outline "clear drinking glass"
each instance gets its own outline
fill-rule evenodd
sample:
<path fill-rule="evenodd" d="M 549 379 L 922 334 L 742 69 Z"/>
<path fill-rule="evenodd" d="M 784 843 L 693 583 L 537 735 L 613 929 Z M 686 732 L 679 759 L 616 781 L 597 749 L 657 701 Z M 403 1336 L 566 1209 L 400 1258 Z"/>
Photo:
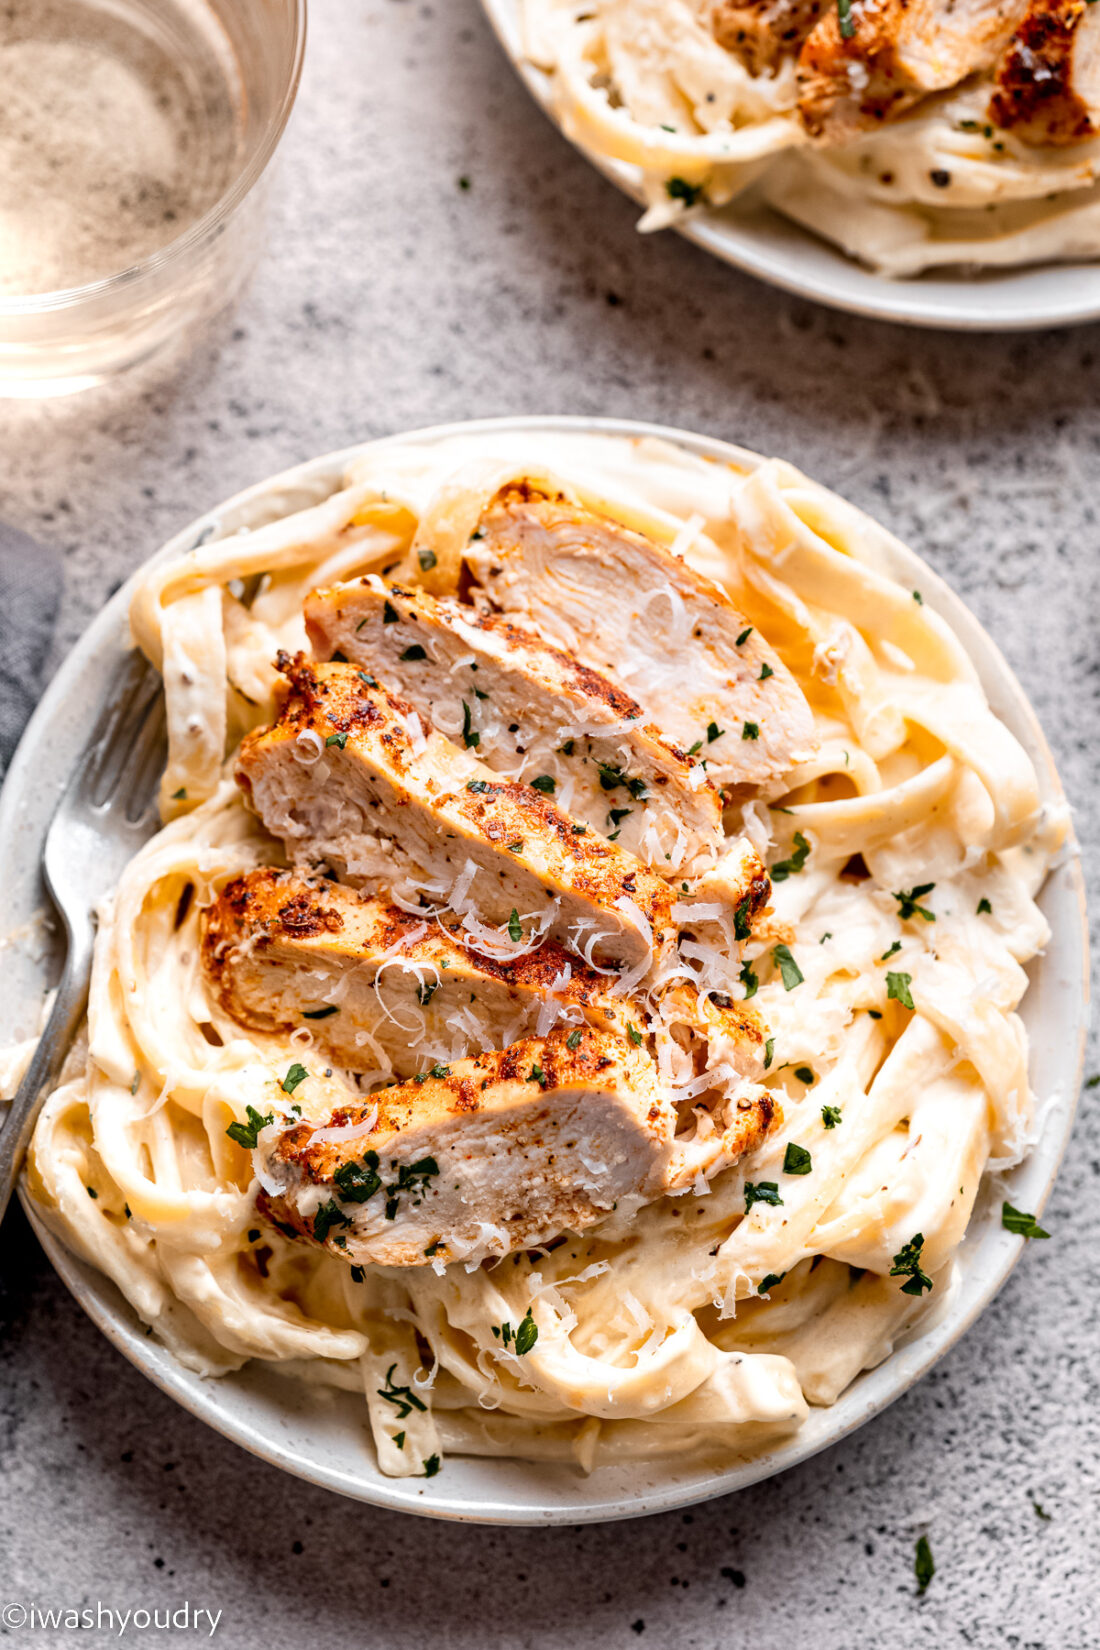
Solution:
<path fill-rule="evenodd" d="M 226 305 L 238 293 L 259 251 L 266 168 L 294 104 L 304 47 L 307 0 L 7 0 L 0 13 L 0 397 L 62 394 L 92 385 L 153 354 Z"/>

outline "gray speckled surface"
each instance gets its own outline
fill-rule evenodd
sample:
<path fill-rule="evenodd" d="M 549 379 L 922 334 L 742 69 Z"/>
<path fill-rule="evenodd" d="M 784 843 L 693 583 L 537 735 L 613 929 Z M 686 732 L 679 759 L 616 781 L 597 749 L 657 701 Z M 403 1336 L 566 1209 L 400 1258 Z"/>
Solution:
<path fill-rule="evenodd" d="M 1089 865 L 1100 849 L 1095 751 L 1100 743 L 1100 412 L 1096 402 L 1100 330 L 990 339 L 905 332 L 825 312 L 739 277 L 674 237 L 636 239 L 633 208 L 587 167 L 532 108 L 470 0 L 316 0 L 302 96 L 285 144 L 267 255 L 243 303 L 176 378 L 133 383 L 75 401 L 0 410 L 0 512 L 65 551 L 70 578 L 57 651 L 69 645 L 120 577 L 202 507 L 301 458 L 374 434 L 460 417 L 531 411 L 629 415 L 684 425 L 785 455 L 887 521 L 963 593 L 1027 683 L 1063 771 Z M 995 1305 L 933 1375 L 857 1436 L 791 1474 L 695 1511 L 602 1528 L 532 1532 L 446 1527 L 361 1508 L 287 1479 L 214 1436 L 146 1384 L 98 1335 L 54 1279 L 17 1211 L 6 1220 L 0 1268 L 0 1602 L 222 1610 L 216 1637 L 225 1646 L 519 1647 L 650 1646 L 658 1650 L 770 1644 L 779 1650 L 1008 1645 L 1063 1650 L 1100 1645 L 1100 1156 L 1096 1089 L 1086 1091 L 1074 1144 L 1048 1212 L 1054 1240 L 1029 1252 Z M 0 1637 L 60 1646 L 110 1642 L 109 1632 L 0 1627 Z M 914 1596 L 913 1545 L 928 1530 L 938 1570 L 925 1599 Z"/>

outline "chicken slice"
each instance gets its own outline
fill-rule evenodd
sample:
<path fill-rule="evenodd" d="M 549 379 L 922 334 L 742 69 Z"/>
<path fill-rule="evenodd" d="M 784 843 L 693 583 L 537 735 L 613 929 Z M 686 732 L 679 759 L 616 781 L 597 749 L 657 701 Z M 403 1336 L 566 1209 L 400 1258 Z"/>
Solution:
<path fill-rule="evenodd" d="M 743 61 L 753 76 L 773 71 L 784 56 L 795 56 L 825 8 L 829 0 L 713 0 L 711 11 L 711 28 L 717 43 Z"/>
<path fill-rule="evenodd" d="M 505 487 L 488 506 L 465 557 L 487 600 L 497 608 L 526 614 L 544 634 L 627 687 L 667 738 L 686 751 L 704 753 L 709 777 L 718 785 L 757 784 L 790 767 L 816 745 L 811 712 L 793 677 L 754 627 L 746 623 L 720 588 L 665 549 L 607 517 L 601 517 L 522 482 Z"/>
<path fill-rule="evenodd" d="M 504 781 L 422 721 L 412 709 L 348 663 L 320 664 L 279 656 L 291 689 L 275 725 L 250 733 L 242 743 L 235 774 L 251 806 L 297 862 L 334 864 L 345 876 L 382 880 L 413 895 L 426 891 L 441 903 L 476 911 L 482 922 L 508 926 L 514 940 L 552 936 L 584 955 L 628 966 L 643 966 L 671 942 L 672 889 L 640 862 L 557 809 L 538 791 L 514 781 Z M 464 922 L 471 933 L 477 920 L 468 914 Z"/>
<path fill-rule="evenodd" d="M 262 1140 L 257 1167 L 263 1187 L 258 1206 L 284 1227 L 360 1264 L 411 1266 L 459 1261 L 471 1263 L 549 1241 L 564 1230 L 581 1230 L 600 1220 L 625 1198 L 648 1201 L 681 1186 L 681 1167 L 675 1142 L 676 1114 L 647 1053 L 623 1039 L 591 1030 L 567 1033 L 560 1028 L 545 1039 L 533 1039 L 436 1069 L 423 1082 L 392 1088 L 333 1114 L 332 1129 L 359 1131 L 336 1138 L 305 1123 Z M 773 1110 L 767 1096 L 744 1111 L 740 1133 L 743 1151 L 757 1145 L 772 1122 Z"/>
<path fill-rule="evenodd" d="M 828 144 L 841 143 L 900 115 L 930 93 L 948 90 L 972 74 L 990 69 L 1005 49 L 1024 13 L 1027 0 L 853 0 L 846 24 L 837 8 L 826 9 L 804 44 L 798 61 L 799 113 L 808 133 Z"/>
<path fill-rule="evenodd" d="M 306 603 L 307 630 L 317 656 L 327 659 L 337 652 L 367 668 L 457 744 L 466 738 L 487 765 L 525 782 L 552 780 L 552 792 L 571 816 L 607 833 L 664 875 L 691 872 L 701 856 L 712 855 L 722 843 L 721 801 L 700 763 L 664 741 L 657 726 L 644 722 L 640 706 L 603 676 L 501 616 L 485 614 L 456 601 L 380 581 L 377 575 L 311 594 Z"/>
<path fill-rule="evenodd" d="M 1066 146 L 1094 137 L 1100 130 L 1100 11 L 1092 0 L 1033 0 L 997 69 L 996 86 L 989 105 L 989 119 L 1027 144 Z"/>
<path fill-rule="evenodd" d="M 323 879 L 310 881 L 292 872 L 263 866 L 229 882 L 204 916 L 202 962 L 206 978 L 225 1011 L 240 1024 L 265 1032 L 286 1032 L 305 1025 L 330 1061 L 352 1071 L 392 1070 L 406 1078 L 452 1053 L 456 1041 L 492 1049 L 533 1033 L 541 1016 L 566 1011 L 577 1021 L 607 1031 L 626 1024 L 630 1007 L 609 995 L 605 979 L 551 941 L 509 963 L 496 962 L 465 947 L 458 936 L 386 902 Z"/>

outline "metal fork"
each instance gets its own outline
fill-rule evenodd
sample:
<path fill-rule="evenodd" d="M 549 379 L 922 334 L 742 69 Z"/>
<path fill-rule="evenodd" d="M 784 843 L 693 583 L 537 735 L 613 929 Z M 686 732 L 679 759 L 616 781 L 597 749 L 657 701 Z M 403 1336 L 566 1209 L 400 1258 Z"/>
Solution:
<path fill-rule="evenodd" d="M 0 1140 L 0 1219 L 4 1214 L 44 1098 L 55 1084 L 86 1008 L 93 950 L 95 906 L 117 883 L 126 863 L 158 826 L 153 803 L 166 752 L 164 704 L 159 678 L 140 653 L 129 654 L 114 680 L 97 725 L 52 816 L 43 851 L 43 879 L 65 927 L 66 958 L 53 1007 L 29 1067 L 4 1120 Z"/>

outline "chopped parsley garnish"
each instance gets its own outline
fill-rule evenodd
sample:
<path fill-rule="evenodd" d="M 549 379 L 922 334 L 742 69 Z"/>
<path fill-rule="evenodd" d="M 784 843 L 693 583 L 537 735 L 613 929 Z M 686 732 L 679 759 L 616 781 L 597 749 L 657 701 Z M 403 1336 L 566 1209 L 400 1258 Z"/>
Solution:
<path fill-rule="evenodd" d="M 689 748 L 686 754 L 689 756 L 693 756 L 701 750 L 703 742 L 700 738 Z"/>
<path fill-rule="evenodd" d="M 394 1434 L 392 1440 L 395 1446 L 399 1449 L 403 1450 L 407 1433 L 403 1430 Z"/>
<path fill-rule="evenodd" d="M 775 1038 L 773 1037 L 766 1040 L 765 1044 L 764 1067 L 765 1071 L 770 1068 L 774 1054 Z"/>
<path fill-rule="evenodd" d="M 635 1046 L 640 1046 L 644 1038 L 633 1023 L 628 1022 L 627 1027 L 628 1038 L 631 1044 Z"/>
<path fill-rule="evenodd" d="M 531 787 L 548 796 L 554 795 L 556 787 L 556 779 L 551 775 L 542 773 L 530 781 Z"/>
<path fill-rule="evenodd" d="M 480 733 L 472 729 L 471 711 L 467 702 L 463 700 L 463 737 L 465 749 L 476 748 L 480 743 Z"/>
<path fill-rule="evenodd" d="M 549 1079 L 541 1066 L 537 1063 L 533 1064 L 527 1080 L 537 1082 L 542 1090 L 549 1086 Z"/>
<path fill-rule="evenodd" d="M 667 194 L 671 199 L 682 201 L 687 208 L 695 205 L 702 193 L 702 186 L 693 184 L 678 176 L 667 179 L 665 186 Z"/>
<path fill-rule="evenodd" d="M 752 998 L 757 992 L 759 984 L 758 978 L 752 967 L 751 963 L 745 961 L 740 970 L 739 979 L 745 988 L 745 1000 Z"/>
<path fill-rule="evenodd" d="M 777 1287 L 784 1280 L 786 1273 L 780 1274 L 768 1273 L 760 1282 L 758 1286 L 758 1294 L 763 1295 L 767 1294 L 773 1287 Z"/>
<path fill-rule="evenodd" d="M 473 690 L 476 698 L 479 700 L 485 701 L 489 699 L 489 693 L 481 690 L 475 686 Z"/>
<path fill-rule="evenodd" d="M 840 1125 L 842 1121 L 842 1108 L 827 1105 L 823 1107 L 821 1113 L 823 1124 L 826 1130 L 831 1130 Z"/>
<path fill-rule="evenodd" d="M 515 853 L 522 851 L 524 844 L 523 839 L 516 839 L 506 844 L 507 851 Z"/>
<path fill-rule="evenodd" d="M 935 1573 L 935 1567 L 927 1535 L 922 1535 L 917 1541 L 915 1550 L 914 1571 L 918 1585 L 918 1596 L 923 1595 L 927 1589 Z M 839 3 L 844 4 L 846 0 L 839 0 Z"/>
<path fill-rule="evenodd" d="M 919 590 L 913 589 L 912 594 L 913 598 L 919 605 L 923 605 L 923 596 Z M 968 123 L 964 122 L 960 123 L 965 127 L 971 124 L 977 125 L 974 123 Z"/>
<path fill-rule="evenodd" d="M 764 662 L 762 666 L 758 681 L 763 681 L 773 676 L 774 672 L 772 668 L 768 663 Z"/>
<path fill-rule="evenodd" d="M 246 1105 L 246 1111 L 248 1120 L 247 1124 L 236 1122 L 229 1125 L 226 1131 L 227 1136 L 246 1149 L 251 1150 L 256 1148 L 258 1134 L 264 1128 L 272 1124 L 274 1117 L 273 1112 L 263 1116 L 252 1105 Z"/>
<path fill-rule="evenodd" d="M 725 731 L 719 728 L 716 722 L 712 720 L 708 725 L 707 730 L 707 739 L 708 743 L 714 742 L 724 735 Z"/>
<path fill-rule="evenodd" d="M 134 1075 L 131 1081 L 130 1088 L 130 1092 L 132 1096 L 136 1096 L 141 1082 L 141 1075 L 139 1071 L 135 1071 Z"/>
<path fill-rule="evenodd" d="M 441 1460 L 439 1454 L 434 1454 L 428 1458 L 423 1460 L 424 1474 L 425 1478 L 433 1478 L 441 1469 Z M 468 187 L 468 183 L 464 186 Z"/>
<path fill-rule="evenodd" d="M 187 789 L 182 787 L 172 794 L 172 800 L 179 800 L 186 799 L 187 795 Z"/>
<path fill-rule="evenodd" d="M 749 626 L 740 633 L 736 639 L 736 644 L 738 647 L 742 646 L 753 632 L 754 626 Z"/>
<path fill-rule="evenodd" d="M 400 662 L 413 662 L 426 660 L 427 656 L 426 652 L 423 646 L 419 644 L 412 644 L 399 655 Z"/>
<path fill-rule="evenodd" d="M 418 559 L 419 565 L 422 571 L 426 572 L 436 567 L 437 563 L 437 558 L 434 551 L 428 549 L 418 551 Z"/>
<path fill-rule="evenodd" d="M 426 1413 L 427 1406 L 411 1389 L 408 1385 L 396 1385 L 392 1378 L 396 1365 L 396 1361 L 389 1368 L 386 1374 L 384 1388 L 377 1390 L 377 1395 L 394 1405 L 399 1419 L 404 1419 L 414 1410 Z"/>
<path fill-rule="evenodd" d="M 779 969 L 785 990 L 789 992 L 803 982 L 804 977 L 790 950 L 789 946 L 785 944 L 775 946 L 772 952 L 773 961 Z"/>
<path fill-rule="evenodd" d="M 533 1320 L 532 1310 L 529 1306 L 526 1313 L 515 1333 L 515 1352 L 517 1356 L 523 1356 L 533 1348 L 537 1341 L 539 1333 L 538 1327 Z"/>
<path fill-rule="evenodd" d="M 310 1020 L 320 1020 L 325 1019 L 339 1012 L 338 1005 L 326 1005 L 319 1009 L 311 1011 L 303 1011 L 303 1018 Z"/>
<path fill-rule="evenodd" d="M 349 1226 L 351 1218 L 344 1214 L 334 1199 L 330 1199 L 316 1210 L 313 1222 L 313 1236 L 319 1243 L 325 1241 L 333 1225 Z"/>
<path fill-rule="evenodd" d="M 734 932 L 736 940 L 741 941 L 748 939 L 751 933 L 751 895 L 746 894 L 734 909 Z"/>
<path fill-rule="evenodd" d="M 466 787 L 467 791 L 479 794 L 484 794 L 489 792 L 490 788 L 490 783 L 484 780 L 476 779 L 467 782 Z"/>
<path fill-rule="evenodd" d="M 295 1062 L 290 1067 L 281 1081 L 280 1086 L 285 1093 L 290 1094 L 307 1078 L 308 1072 L 302 1064 Z"/>
<path fill-rule="evenodd" d="M 893 1258 L 890 1276 L 905 1276 L 908 1281 L 901 1286 L 902 1292 L 912 1295 L 922 1296 L 925 1290 L 931 1291 L 933 1287 L 932 1281 L 923 1271 L 921 1265 L 921 1256 L 925 1240 L 923 1234 L 917 1233 Z"/>
<path fill-rule="evenodd" d="M 569 1050 L 574 1051 L 578 1048 L 582 1040 L 582 1031 L 578 1028 L 571 1032 L 566 1040 L 566 1045 Z"/>
<path fill-rule="evenodd" d="M 348 737 L 348 733 L 344 732 L 338 732 L 330 735 L 326 738 L 325 743 L 326 747 L 330 747 L 335 746 L 342 750 L 346 747 Z"/>
<path fill-rule="evenodd" d="M 564 742 L 559 749 L 560 753 L 571 757 L 574 753 L 575 745 L 574 739 L 570 738 Z"/>
<path fill-rule="evenodd" d="M 783 1172 L 790 1175 L 803 1176 L 810 1174 L 812 1170 L 812 1160 L 811 1153 L 805 1148 L 790 1141 L 786 1148 L 783 1165 Z"/>
<path fill-rule="evenodd" d="M 378 682 L 374 676 L 362 671 L 357 671 L 358 678 L 371 688 L 378 688 Z"/>
<path fill-rule="evenodd" d="M 885 953 L 884 952 L 879 959 L 883 963 L 901 950 L 901 941 L 895 940 Z"/>
<path fill-rule="evenodd" d="M 805 1084 L 812 1084 L 815 1080 L 815 1075 L 812 1069 L 808 1066 L 803 1065 L 795 1068 L 794 1075 L 796 1079 Z"/>
<path fill-rule="evenodd" d="M 870 1017 L 875 1020 L 880 1020 L 882 1017 L 882 1013 L 876 1009 L 868 1009 L 867 1012 Z"/>
<path fill-rule="evenodd" d="M 935 888 L 935 882 L 916 886 L 910 890 L 892 894 L 899 904 L 899 916 L 903 921 L 919 915 L 926 921 L 935 921 L 935 915 L 918 902 Z"/>
<path fill-rule="evenodd" d="M 742 736 L 742 740 L 749 740 L 756 741 L 759 737 L 759 726 L 755 722 L 747 721 L 743 723 Z"/>
<path fill-rule="evenodd" d="M 886 976 L 888 999 L 897 1001 L 905 1008 L 911 1010 L 915 1007 L 910 990 L 912 975 L 902 972 L 888 972 Z"/>
<path fill-rule="evenodd" d="M 366 1202 L 381 1189 L 382 1181 L 378 1173 L 379 1161 L 377 1152 L 367 1151 L 362 1163 L 352 1161 L 344 1164 L 335 1172 L 333 1179 L 344 1200 L 360 1203 Z"/>
<path fill-rule="evenodd" d="M 98 1200 L 98 1193 L 96 1189 L 90 1186 L 86 1186 L 86 1191 L 89 1197 L 93 1200 Z"/>
<path fill-rule="evenodd" d="M 746 1181 L 744 1188 L 746 1215 L 757 1202 L 773 1206 L 781 1206 L 783 1202 L 776 1182 L 767 1182 L 753 1183 Z"/>
<path fill-rule="evenodd" d="M 782 882 L 790 876 L 801 872 L 811 851 L 811 845 L 801 832 L 797 831 L 794 834 L 794 850 L 789 858 L 779 862 L 772 867 L 769 874 L 773 882 Z"/>
<path fill-rule="evenodd" d="M 366 1279 L 366 1273 L 364 1267 L 357 1265 L 352 1265 L 350 1272 L 351 1280 L 356 1283 L 363 1283 Z"/>
<path fill-rule="evenodd" d="M 399 614 L 388 600 L 384 603 L 383 612 L 383 623 L 387 625 L 398 622 Z"/>
<path fill-rule="evenodd" d="M 633 810 L 629 808 L 622 808 L 618 809 L 610 809 L 608 816 L 609 820 L 614 826 L 618 827 L 623 819 L 631 814 Z"/>
<path fill-rule="evenodd" d="M 414 1199 L 417 1204 L 426 1189 L 428 1180 L 440 1173 L 436 1160 L 429 1156 L 409 1165 L 399 1165 L 397 1182 L 389 1185 L 386 1190 L 385 1219 L 390 1220 L 395 1218 L 398 1209 L 400 1194 L 405 1193 L 421 1194 Z"/>
<path fill-rule="evenodd" d="M 517 909 L 513 907 L 508 920 L 508 931 L 510 939 L 517 942 L 523 939 L 523 929 L 519 918 Z"/>
<path fill-rule="evenodd" d="M 993 908 L 988 898 L 983 897 L 979 902 L 976 909 L 976 914 L 992 914 Z"/>
<path fill-rule="evenodd" d="M 1047 1239 L 1051 1234 L 1039 1226 L 1034 1215 L 1017 1209 L 1005 1200 L 1002 1206 L 1002 1227 L 1008 1231 L 1028 1239 Z"/>
<path fill-rule="evenodd" d="M 629 777 L 621 767 L 597 761 L 596 765 L 599 772 L 601 789 L 610 791 L 620 786 L 625 787 L 634 800 L 641 800 L 648 794 L 644 780 L 638 777 Z"/>
<path fill-rule="evenodd" d="M 429 1071 L 428 1075 L 433 1078 L 439 1080 L 446 1078 L 450 1073 L 450 1067 L 437 1062 Z"/>
<path fill-rule="evenodd" d="M 573 824 L 571 828 L 573 835 L 583 835 L 587 834 L 587 827 L 582 824 Z"/>
<path fill-rule="evenodd" d="M 417 999 L 421 1006 L 427 1006 L 436 992 L 440 989 L 441 981 L 419 984 L 416 990 Z"/>

